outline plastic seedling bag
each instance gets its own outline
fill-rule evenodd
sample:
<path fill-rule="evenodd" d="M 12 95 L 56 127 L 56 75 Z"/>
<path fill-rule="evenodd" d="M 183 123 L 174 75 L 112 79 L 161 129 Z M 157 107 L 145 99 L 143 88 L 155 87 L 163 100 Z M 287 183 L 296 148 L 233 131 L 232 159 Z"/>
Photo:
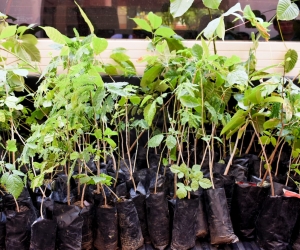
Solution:
<path fill-rule="evenodd" d="M 93 204 L 90 204 L 86 201 L 84 201 L 84 205 L 86 205 L 81 209 L 80 214 L 80 215 L 83 219 L 82 234 L 82 238 L 81 249 L 84 250 L 88 250 L 92 249 L 93 245 L 93 232 L 94 212 L 94 208 Z"/>
<path fill-rule="evenodd" d="M 196 236 L 195 228 L 196 214 L 199 202 L 199 199 L 177 199 L 176 202 L 174 213 L 172 233 L 171 249 L 178 250 L 182 250 L 189 249 L 195 246 L 195 242 Z"/>
<path fill-rule="evenodd" d="M 6 249 L 13 250 L 28 250 L 29 248 L 30 243 L 31 225 L 33 222 L 32 217 L 31 210 L 24 206 L 20 212 L 18 212 L 10 210 L 6 212 L 7 219 L 6 226 Z"/>
<path fill-rule="evenodd" d="M 68 206 L 68 205 L 54 203 L 53 214 L 54 217 L 57 221 L 57 231 L 56 246 L 57 250 L 66 250 L 64 249 L 73 250 L 81 250 L 82 237 L 82 233 L 83 219 L 79 214 L 80 212 L 80 208 L 76 206 L 72 205 Z"/>
<path fill-rule="evenodd" d="M 275 197 L 268 196 L 265 200 L 261 211 L 257 219 L 256 225 L 257 237 L 257 241 L 261 248 L 265 250 L 275 250 L 288 249 L 294 227 L 296 223 L 299 212 L 300 203 L 300 199 L 294 197 L 274 196 Z"/>
<path fill-rule="evenodd" d="M 140 224 L 144 240 L 145 243 L 151 243 L 150 236 L 149 236 L 147 220 L 146 207 L 146 190 L 145 190 L 143 185 L 139 181 L 136 192 L 132 188 L 130 191 L 130 196 L 134 204 L 137 211 Z"/>
<path fill-rule="evenodd" d="M 164 192 L 160 192 L 155 194 L 151 193 L 151 194 L 147 196 L 146 200 L 147 216 L 148 225 L 148 229 L 150 236 L 151 241 L 154 247 L 160 250 L 165 249 L 169 243 L 170 239 L 169 224 L 169 216 L 168 203 Z"/>
<path fill-rule="evenodd" d="M 118 243 L 118 224 L 117 211 L 116 207 L 112 206 L 99 206 L 96 211 L 96 234 L 94 242 L 94 247 L 98 250 L 113 250 L 117 249 Z"/>
<path fill-rule="evenodd" d="M 41 217 L 34 221 L 34 222 L 31 227 L 31 235 L 30 246 L 30 250 L 55 250 L 56 233 L 57 225 L 56 221 L 53 220 L 43 219 Z"/>
<path fill-rule="evenodd" d="M 244 183 L 240 182 L 235 185 L 234 193 L 232 201 L 231 213 L 231 217 L 234 230 L 235 234 L 242 240 L 255 240 L 255 223 L 263 202 L 267 196 L 269 192 L 269 187 L 260 187 L 255 183 Z"/>
<path fill-rule="evenodd" d="M 227 205 L 225 192 L 223 188 L 218 188 L 214 189 L 209 189 L 205 191 L 205 196 L 207 208 L 208 224 L 209 224 L 210 238 L 211 244 L 216 245 L 223 244 L 227 244 L 234 243 L 238 241 L 238 237 L 234 234 L 232 225 Z"/>
<path fill-rule="evenodd" d="M 0 212 L 0 250 L 5 249 L 5 242 L 6 226 L 6 216 L 4 212 Z"/>
<path fill-rule="evenodd" d="M 137 211 L 132 200 L 130 199 L 128 200 L 124 200 L 116 203 L 117 210 L 118 214 L 118 220 L 120 231 L 120 236 L 122 248 L 122 250 L 133 250 L 137 249 L 142 246 L 143 246 L 144 242 L 144 241 L 140 224 L 138 216 Z"/>

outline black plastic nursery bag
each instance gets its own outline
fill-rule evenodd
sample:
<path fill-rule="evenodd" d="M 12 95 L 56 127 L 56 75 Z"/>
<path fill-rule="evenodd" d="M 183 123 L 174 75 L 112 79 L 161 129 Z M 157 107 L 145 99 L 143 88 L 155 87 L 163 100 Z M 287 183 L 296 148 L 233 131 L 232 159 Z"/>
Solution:
<path fill-rule="evenodd" d="M 164 192 L 160 192 L 155 194 L 151 193 L 146 199 L 148 229 L 150 237 L 152 243 L 155 248 L 161 250 L 165 249 L 168 245 L 170 240 L 169 225 L 169 216 L 168 203 Z"/>
<path fill-rule="evenodd" d="M 143 246 L 144 242 L 144 241 L 140 224 L 138 216 L 137 211 L 132 200 L 130 198 L 129 200 L 125 200 L 123 201 L 117 202 L 116 207 L 117 205 L 118 219 L 120 231 L 120 236 L 122 248 L 122 250 L 133 250 L 137 249 L 142 246 Z"/>
<path fill-rule="evenodd" d="M 269 191 L 269 187 L 260 187 L 255 183 L 244 183 L 240 182 L 235 185 L 234 194 L 232 199 L 231 218 L 235 234 L 242 240 L 255 240 L 255 224 L 257 217 L 259 213 L 264 200 L 267 196 Z"/>
<path fill-rule="evenodd" d="M 7 216 L 6 229 L 6 249 L 9 250 L 28 250 L 29 248 L 30 243 L 31 225 L 33 223 L 31 211 L 28 208 L 24 207 L 27 208 L 23 211 L 19 212 L 8 210 L 6 216 Z"/>
<path fill-rule="evenodd" d="M 113 250 L 117 249 L 118 243 L 118 224 L 117 211 L 116 207 L 108 206 L 99 206 L 96 211 L 96 236 L 94 242 L 94 247 L 98 250 Z"/>
<path fill-rule="evenodd" d="M 81 250 L 82 237 L 82 233 L 83 219 L 79 214 L 80 212 L 80 208 L 76 206 L 72 205 L 68 206 L 68 205 L 54 203 L 53 214 L 54 217 L 57 221 L 57 229 L 56 246 L 57 250 Z"/>
<path fill-rule="evenodd" d="M 31 229 L 31 233 L 30 250 L 55 250 L 56 232 L 57 226 L 56 222 L 57 221 L 40 218 L 39 218 L 32 224 Z"/>
<path fill-rule="evenodd" d="M 197 238 L 203 238 L 207 236 L 208 232 L 208 225 L 205 207 L 204 205 L 204 201 L 203 192 L 201 189 L 201 194 L 199 191 L 199 196 L 197 197 L 198 203 L 197 212 L 196 210 L 195 228 L 195 233 Z"/>
<path fill-rule="evenodd" d="M 93 204 L 90 204 L 86 201 L 84 201 L 85 205 L 81 210 L 80 213 L 80 215 L 83 219 L 82 233 L 82 237 L 81 250 L 89 250 L 93 248 L 93 231 L 94 213 Z"/>
<path fill-rule="evenodd" d="M 288 249 L 294 227 L 296 223 L 299 212 L 300 203 L 300 199 L 294 197 L 274 196 L 275 197 L 268 196 L 265 200 L 261 211 L 257 219 L 256 225 L 257 237 L 257 241 L 260 246 L 265 250 L 284 250 Z"/>
<path fill-rule="evenodd" d="M 6 216 L 4 212 L 0 212 L 0 250 L 4 250 L 5 248 L 5 243 L 6 227 Z"/>
<path fill-rule="evenodd" d="M 136 191 L 135 193 L 133 189 L 130 190 L 130 194 L 131 198 L 134 203 L 135 207 L 137 211 L 140 224 L 144 240 L 145 243 L 151 243 L 150 236 L 148 230 L 147 218 L 146 209 L 146 199 L 145 190 L 140 181 L 137 187 L 137 193 Z"/>
<path fill-rule="evenodd" d="M 218 188 L 216 189 L 209 189 L 205 191 L 205 195 L 207 208 L 207 212 L 208 220 L 210 235 L 211 244 L 228 244 L 237 242 L 240 239 L 234 234 L 232 225 L 227 205 L 226 199 L 225 192 L 223 188 Z"/>
<path fill-rule="evenodd" d="M 176 202 L 173 221 L 172 237 L 171 248 L 175 250 L 184 250 L 189 249 L 195 246 L 196 235 L 195 228 L 196 214 L 199 203 L 199 199 L 177 199 Z"/>

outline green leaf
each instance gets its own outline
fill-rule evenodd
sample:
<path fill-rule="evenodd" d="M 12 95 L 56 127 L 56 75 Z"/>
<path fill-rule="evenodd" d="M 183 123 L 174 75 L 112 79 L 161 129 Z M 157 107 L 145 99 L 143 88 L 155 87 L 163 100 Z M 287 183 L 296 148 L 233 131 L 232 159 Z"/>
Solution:
<path fill-rule="evenodd" d="M 145 107 L 144 112 L 144 118 L 148 125 L 149 126 L 153 125 L 152 124 L 152 122 L 156 113 L 156 102 L 153 102 L 149 104 Z"/>
<path fill-rule="evenodd" d="M 182 199 L 186 197 L 187 195 L 187 191 L 184 185 L 185 184 L 179 183 L 177 183 L 178 190 L 177 188 L 176 194 L 179 199 Z"/>
<path fill-rule="evenodd" d="M 113 132 L 110 128 L 106 128 L 104 132 L 104 136 L 111 136 L 118 135 L 118 132 L 114 131 Z"/>
<path fill-rule="evenodd" d="M 271 141 L 269 136 L 262 136 L 261 135 L 260 140 L 263 145 L 267 145 L 270 144 Z"/>
<path fill-rule="evenodd" d="M 0 122 L 5 122 L 6 120 L 5 114 L 4 110 L 0 110 Z"/>
<path fill-rule="evenodd" d="M 264 99 L 265 104 L 267 102 L 273 102 L 284 103 L 284 99 L 282 97 L 276 96 L 270 96 L 272 97 L 268 97 Z"/>
<path fill-rule="evenodd" d="M 245 86 L 249 85 L 248 84 L 248 75 L 245 70 L 245 69 L 241 67 L 234 70 L 228 74 L 226 79 L 229 85 L 231 86 L 235 84 Z"/>
<path fill-rule="evenodd" d="M 199 188 L 199 182 L 198 181 L 193 179 L 191 183 L 191 188 L 193 191 L 197 191 Z"/>
<path fill-rule="evenodd" d="M 17 75 L 25 77 L 28 75 L 28 70 L 24 69 L 14 69 L 13 72 L 14 73 Z"/>
<path fill-rule="evenodd" d="M 203 48 L 198 44 L 194 44 L 191 50 L 192 51 L 192 55 L 199 60 L 202 59 L 203 53 Z"/>
<path fill-rule="evenodd" d="M 265 122 L 264 121 L 263 127 L 265 130 L 269 129 L 273 129 L 280 123 L 280 119 L 278 119 L 274 118 L 269 120 Z"/>
<path fill-rule="evenodd" d="M 14 109 L 16 108 L 17 104 L 19 101 L 19 99 L 17 97 L 13 96 L 8 96 L 5 100 L 5 105 L 6 103 L 7 107 Z"/>
<path fill-rule="evenodd" d="M 239 128 L 245 123 L 246 119 L 247 112 L 242 110 L 238 110 L 231 119 L 225 126 L 222 130 L 221 133 L 221 135 L 237 128 Z"/>
<path fill-rule="evenodd" d="M 85 13 L 79 5 L 78 5 L 76 1 L 75 2 L 75 3 L 78 7 L 80 11 L 81 15 L 84 19 L 90 30 L 91 34 L 95 33 L 94 32 L 94 28 L 91 22 Z"/>
<path fill-rule="evenodd" d="M 148 141 L 148 147 L 152 148 L 157 147 L 159 146 L 164 138 L 164 135 L 163 134 L 159 134 L 154 136 Z"/>
<path fill-rule="evenodd" d="M 152 98 L 152 95 L 148 95 L 144 97 L 141 104 L 140 105 L 141 109 L 143 107 L 146 102 Z"/>
<path fill-rule="evenodd" d="M 110 138 L 104 138 L 104 139 L 113 149 L 117 147 L 117 145 L 114 140 L 113 140 Z"/>
<path fill-rule="evenodd" d="M 167 145 L 168 149 L 171 149 L 175 147 L 177 143 L 176 138 L 172 135 L 168 135 L 166 141 L 166 147 Z"/>
<path fill-rule="evenodd" d="M 94 51 L 95 55 L 99 55 L 99 54 L 107 49 L 108 44 L 107 40 L 103 38 L 99 38 L 95 36 L 93 36 L 92 39 L 92 44 Z"/>
<path fill-rule="evenodd" d="M 176 34 L 171 28 L 167 27 L 162 27 L 158 28 L 155 32 L 155 35 L 157 35 L 168 38 Z"/>
<path fill-rule="evenodd" d="M 212 185 L 211 181 L 209 179 L 205 178 L 204 178 L 200 180 L 199 179 L 199 184 L 203 189 L 207 189 L 211 187 Z"/>
<path fill-rule="evenodd" d="M 162 18 L 156 15 L 152 12 L 149 12 L 147 16 L 148 19 L 151 25 L 153 30 L 157 29 L 158 27 L 162 25 Z"/>
<path fill-rule="evenodd" d="M 217 18 L 209 22 L 205 29 L 202 31 L 204 35 L 207 39 L 211 39 L 214 36 L 215 32 L 222 21 L 220 16 L 219 18 Z"/>
<path fill-rule="evenodd" d="M 16 140 L 14 139 L 12 140 L 7 140 L 6 142 L 7 146 L 6 144 L 6 149 L 11 152 L 15 152 L 17 151 Z"/>
<path fill-rule="evenodd" d="M 80 158 L 80 154 L 77 152 L 72 152 L 70 155 L 70 159 L 72 160 L 76 160 Z"/>
<path fill-rule="evenodd" d="M 27 53 L 32 61 L 36 62 L 40 62 L 41 58 L 40 52 L 38 48 L 35 45 L 27 43 L 20 43 L 20 48 L 18 53 Z"/>
<path fill-rule="evenodd" d="M 135 105 L 139 105 L 141 101 L 141 98 L 137 96 L 131 96 L 129 99 L 131 103 Z"/>
<path fill-rule="evenodd" d="M 201 168 L 201 165 L 197 164 L 196 164 L 192 166 L 192 170 L 195 172 L 199 172 Z"/>
<path fill-rule="evenodd" d="M 35 176 L 31 181 L 31 188 L 34 189 L 43 185 L 44 179 L 44 174 L 42 174 Z"/>
<path fill-rule="evenodd" d="M 16 200 L 19 197 L 23 190 L 24 186 L 22 179 L 17 175 L 12 175 L 14 174 L 8 176 L 10 177 L 7 178 L 5 186 L 6 186 L 6 190 L 11 194 L 13 195 Z"/>
<path fill-rule="evenodd" d="M 277 143 L 276 138 L 273 137 L 273 135 L 270 139 L 271 141 L 271 145 L 272 143 L 273 147 L 275 147 Z"/>
<path fill-rule="evenodd" d="M 179 17 L 183 15 L 191 6 L 193 4 L 194 0 L 171 0 L 170 8 L 170 12 L 173 16 L 174 17 Z"/>
<path fill-rule="evenodd" d="M 98 129 L 96 129 L 94 133 L 95 137 L 98 139 L 102 139 L 102 130 Z"/>
<path fill-rule="evenodd" d="M 52 27 L 47 26 L 45 27 L 41 27 L 46 33 L 49 38 L 56 43 L 60 44 L 64 44 L 66 43 L 64 35 L 62 34 L 56 29 Z"/>
<path fill-rule="evenodd" d="M 210 113 L 212 122 L 216 124 L 218 121 L 218 116 L 216 111 L 214 107 L 212 107 L 206 100 L 204 104 L 205 106 L 209 112 Z"/>
<path fill-rule="evenodd" d="M 131 18 L 140 28 L 149 32 L 152 32 L 152 29 L 148 22 L 146 20 L 138 18 Z"/>
<path fill-rule="evenodd" d="M 193 108 L 200 106 L 201 103 L 200 102 L 198 99 L 189 95 L 185 95 L 180 97 L 180 101 L 181 103 L 184 107 Z"/>
<path fill-rule="evenodd" d="M 155 65 L 145 71 L 141 80 L 141 82 L 140 84 L 142 88 L 149 87 L 150 84 L 160 75 L 164 68 L 162 65 Z"/>
<path fill-rule="evenodd" d="M 278 3 L 276 12 L 278 21 L 279 20 L 292 20 L 296 18 L 299 14 L 299 9 L 297 5 L 289 0 L 279 0 Z"/>
<path fill-rule="evenodd" d="M 229 58 L 227 58 L 224 64 L 225 67 L 229 67 L 233 65 L 241 62 L 241 61 L 240 57 L 239 57 L 235 55 L 234 55 Z"/>
<path fill-rule="evenodd" d="M 297 51 L 293 50 L 294 49 L 289 49 L 285 55 L 284 63 L 284 67 L 285 73 L 287 73 L 291 71 L 295 66 L 297 62 L 298 58 L 298 56 Z"/>
<path fill-rule="evenodd" d="M 205 7 L 212 9 L 218 9 L 220 4 L 222 0 L 202 0 L 203 3 Z"/>
<path fill-rule="evenodd" d="M 16 34 L 17 28 L 17 26 L 15 25 L 10 25 L 12 26 L 8 26 L 4 28 L 1 32 L 0 37 L 0 39 L 4 39 L 12 36 Z"/>

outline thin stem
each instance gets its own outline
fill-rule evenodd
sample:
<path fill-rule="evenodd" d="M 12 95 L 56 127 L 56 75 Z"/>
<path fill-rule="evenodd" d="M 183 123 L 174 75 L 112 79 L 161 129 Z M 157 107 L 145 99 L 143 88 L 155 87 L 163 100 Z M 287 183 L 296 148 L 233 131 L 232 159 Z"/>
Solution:
<path fill-rule="evenodd" d="M 237 147 L 238 146 L 239 136 L 237 136 L 233 151 L 231 154 L 230 158 L 227 165 L 225 169 L 224 175 L 227 175 L 229 171 L 230 167 L 232 163 L 233 158 L 234 158 Z"/>
<path fill-rule="evenodd" d="M 275 177 L 276 175 L 277 177 L 279 167 L 280 159 L 280 157 L 282 153 L 283 148 L 285 144 L 285 142 L 283 142 L 280 148 L 280 150 L 278 156 L 276 167 Z"/>
<path fill-rule="evenodd" d="M 275 195 L 274 192 L 273 178 L 272 177 L 271 170 L 267 155 L 264 149 L 263 150 L 263 155 L 264 155 L 267 166 L 267 172 L 269 172 L 269 175 L 271 187 L 271 195 L 273 196 Z M 253 121 L 251 121 L 253 128 L 258 139 L 260 144 L 263 145 L 263 144 L 256 129 L 254 124 Z M 261 185 L 263 185 L 263 181 L 262 180 Z"/>
<path fill-rule="evenodd" d="M 245 150 L 245 154 L 249 154 L 251 148 L 255 138 L 255 134 L 254 132 L 251 138 L 251 140 L 248 146 L 246 152 Z"/>

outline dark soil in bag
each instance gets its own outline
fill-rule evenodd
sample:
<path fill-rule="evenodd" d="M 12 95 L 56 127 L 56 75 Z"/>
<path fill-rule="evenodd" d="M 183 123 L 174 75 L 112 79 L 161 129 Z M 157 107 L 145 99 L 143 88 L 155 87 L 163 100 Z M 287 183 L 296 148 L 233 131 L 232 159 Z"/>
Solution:
<path fill-rule="evenodd" d="M 164 192 L 160 192 L 155 194 L 151 193 L 146 199 L 147 218 L 148 224 L 148 229 L 150 236 L 151 241 L 154 247 L 160 250 L 165 249 L 169 243 L 170 239 L 169 224 L 169 218 L 168 203 Z"/>
<path fill-rule="evenodd" d="M 138 216 L 145 244 L 146 243 L 151 243 L 150 236 L 148 230 L 147 218 L 146 209 L 146 192 L 141 182 L 139 182 L 137 187 L 137 191 L 135 193 L 134 189 L 131 189 L 130 192 L 130 196 L 132 200 L 133 201 L 138 214 Z"/>
<path fill-rule="evenodd" d="M 6 212 L 7 219 L 6 226 L 6 249 L 9 250 L 28 250 L 29 248 L 30 242 L 31 228 L 31 224 L 33 223 L 31 211 L 30 209 L 24 206 L 20 208 L 21 210 L 22 211 L 18 212 L 10 210 Z"/>
<path fill-rule="evenodd" d="M 56 222 L 57 221 L 39 218 L 32 224 L 31 229 L 31 233 L 30 250 L 55 250 L 56 232 L 57 226 Z"/>
<path fill-rule="evenodd" d="M 5 248 L 5 243 L 6 227 L 6 216 L 4 212 L 0 212 L 0 250 L 6 249 Z"/>
<path fill-rule="evenodd" d="M 93 204 L 89 204 L 89 203 L 85 201 L 85 206 L 81 209 L 80 214 L 80 215 L 83 219 L 82 234 L 82 238 L 81 249 L 84 250 L 89 250 L 93 249 L 93 232 L 94 212 L 94 208 Z"/>
<path fill-rule="evenodd" d="M 96 211 L 96 233 L 94 241 L 94 247 L 98 250 L 113 250 L 117 249 L 118 243 L 118 222 L 117 211 L 116 207 L 108 206 L 99 206 Z"/>
<path fill-rule="evenodd" d="M 53 214 L 54 217 L 57 221 L 57 229 L 56 246 L 57 250 L 81 250 L 82 237 L 82 233 L 83 219 L 79 214 L 80 212 L 80 208 L 76 206 L 72 205 L 68 206 L 63 204 L 54 203 Z"/>
<path fill-rule="evenodd" d="M 276 196 L 272 197 L 268 196 L 265 200 L 261 211 L 257 219 L 256 225 L 257 237 L 257 241 L 260 246 L 265 250 L 283 250 L 288 249 L 292 234 L 299 212 L 300 203 L 300 199 L 292 197 Z"/>
<path fill-rule="evenodd" d="M 204 204 L 204 200 L 203 189 L 199 189 L 196 193 L 195 191 L 195 199 L 199 200 L 198 201 L 198 205 L 196 213 L 195 226 L 195 233 L 197 238 L 205 238 L 208 234 L 208 225 L 205 207 Z"/>
<path fill-rule="evenodd" d="M 199 199 L 177 199 L 176 202 L 174 214 L 172 233 L 171 249 L 180 250 L 185 250 L 191 248 L 195 246 L 196 235 L 195 228 L 196 214 L 199 202 Z"/>
<path fill-rule="evenodd" d="M 205 191 L 205 197 L 207 209 L 208 222 L 209 226 L 211 244 L 227 244 L 234 243 L 238 241 L 238 237 L 234 234 L 232 225 L 227 205 L 225 192 L 223 188 L 218 188 L 216 189 L 209 189 Z"/>
<path fill-rule="evenodd" d="M 240 240 L 248 240 L 250 241 L 255 239 L 255 224 L 257 217 L 259 213 L 264 200 L 267 196 L 269 192 L 269 187 L 266 188 L 257 186 L 255 183 L 239 183 L 235 185 L 234 193 L 232 201 L 231 216 L 234 232 L 238 236 Z"/>
<path fill-rule="evenodd" d="M 133 202 L 130 198 L 129 200 L 125 200 L 120 202 L 117 202 L 116 204 L 118 215 L 118 219 L 120 231 L 120 236 L 122 248 L 124 250 L 133 250 L 137 249 L 142 246 L 143 246 L 144 242 L 144 241 L 137 211 Z"/>

